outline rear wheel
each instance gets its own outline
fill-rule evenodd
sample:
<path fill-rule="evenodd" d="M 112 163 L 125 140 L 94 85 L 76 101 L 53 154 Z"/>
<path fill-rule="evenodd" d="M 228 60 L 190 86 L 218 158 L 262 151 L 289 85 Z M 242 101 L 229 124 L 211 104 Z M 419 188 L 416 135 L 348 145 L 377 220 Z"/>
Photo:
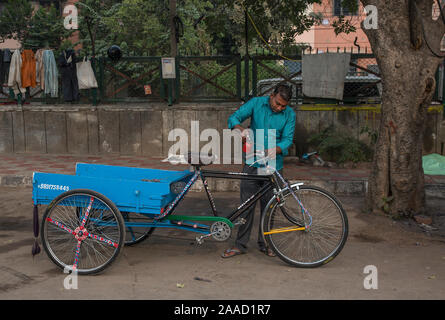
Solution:
<path fill-rule="evenodd" d="M 122 212 L 122 215 L 125 222 L 125 230 L 126 228 L 125 237 L 125 245 L 128 246 L 136 244 L 141 242 L 145 240 L 152 234 L 155 229 L 155 227 L 138 226 L 134 224 L 144 223 L 148 223 L 153 221 L 153 219 L 141 214 L 136 213 Z M 129 224 L 133 224 L 133 226 L 129 226 Z"/>
<path fill-rule="evenodd" d="M 102 271 L 114 261 L 119 254 L 124 243 L 125 235 L 124 221 L 119 211 L 111 201 L 99 193 L 89 190 L 72 190 L 59 195 L 48 207 L 44 214 L 41 229 L 42 244 L 47 254 L 54 263 L 61 268 L 74 270 L 81 274 L 90 274 Z"/>
<path fill-rule="evenodd" d="M 316 267 L 327 263 L 337 256 L 342 249 L 346 241 L 348 233 L 348 222 L 346 214 L 339 201 L 332 195 L 321 188 L 309 186 L 292 187 L 298 202 L 289 191 L 285 192 L 279 204 L 275 198 L 270 204 L 262 220 L 262 230 L 266 241 L 280 259 L 291 265 L 299 267 Z"/>

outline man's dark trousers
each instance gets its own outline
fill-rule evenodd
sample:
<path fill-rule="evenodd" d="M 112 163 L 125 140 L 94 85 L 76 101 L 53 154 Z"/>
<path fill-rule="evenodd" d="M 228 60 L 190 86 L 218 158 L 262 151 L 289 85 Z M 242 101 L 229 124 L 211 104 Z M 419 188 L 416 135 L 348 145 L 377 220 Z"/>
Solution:
<path fill-rule="evenodd" d="M 246 223 L 240 226 L 238 232 L 237 238 L 235 242 L 236 247 L 243 252 L 247 252 L 247 244 L 249 240 L 254 220 L 254 215 L 256 204 L 254 204 L 250 209 L 243 213 L 240 217 L 245 219 Z M 240 193 L 241 203 L 244 203 L 246 201 L 260 189 L 268 181 L 246 180 L 242 179 L 240 187 Z M 261 209 L 260 222 L 263 215 L 264 210 L 268 202 L 273 195 L 273 191 L 272 189 L 264 195 L 260 200 L 260 211 Z M 254 167 L 250 167 L 249 165 L 244 165 L 242 173 L 253 174 L 257 174 L 258 168 Z M 266 248 L 265 247 L 264 239 L 261 233 L 261 228 L 259 228 L 258 235 L 258 244 L 260 249 Z M 278 171 L 282 176 L 282 169 Z"/>

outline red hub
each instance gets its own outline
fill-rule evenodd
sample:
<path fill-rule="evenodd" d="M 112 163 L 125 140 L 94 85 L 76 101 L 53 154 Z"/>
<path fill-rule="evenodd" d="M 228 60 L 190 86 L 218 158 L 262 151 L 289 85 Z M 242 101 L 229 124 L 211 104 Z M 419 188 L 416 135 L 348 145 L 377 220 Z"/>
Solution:
<path fill-rule="evenodd" d="M 75 237 L 78 241 L 82 241 L 86 239 L 87 238 L 89 233 L 86 230 L 83 226 L 79 226 L 79 227 L 75 229 L 74 233 Z"/>

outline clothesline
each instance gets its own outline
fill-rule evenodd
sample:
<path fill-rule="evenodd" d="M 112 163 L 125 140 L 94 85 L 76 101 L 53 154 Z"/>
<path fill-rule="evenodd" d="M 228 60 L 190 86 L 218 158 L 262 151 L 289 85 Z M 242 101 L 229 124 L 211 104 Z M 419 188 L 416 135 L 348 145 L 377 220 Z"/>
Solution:
<path fill-rule="evenodd" d="M 0 50 L 0 81 L 1 87 L 5 87 L 4 83 L 7 82 L 7 87 L 11 88 L 16 96 L 26 94 L 26 88 L 34 88 L 39 86 L 45 94 L 49 94 L 53 97 L 58 97 L 59 68 L 61 74 L 63 94 L 65 101 L 79 101 L 79 89 L 87 89 L 97 87 L 97 83 L 93 72 L 89 60 L 84 61 L 85 57 L 80 60 L 73 49 L 63 50 L 58 57 L 57 62 L 52 48 L 39 48 L 35 52 L 31 49 L 25 49 L 19 48 L 11 49 L 5 48 Z"/>

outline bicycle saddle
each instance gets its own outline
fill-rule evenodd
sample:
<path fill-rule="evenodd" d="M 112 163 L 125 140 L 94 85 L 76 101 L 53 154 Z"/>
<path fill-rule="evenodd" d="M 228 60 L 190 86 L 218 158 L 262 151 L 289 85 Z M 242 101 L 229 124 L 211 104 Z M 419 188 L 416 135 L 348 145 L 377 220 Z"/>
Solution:
<path fill-rule="evenodd" d="M 216 155 L 209 155 L 204 153 L 194 152 L 188 152 L 185 156 L 187 162 L 192 165 L 197 166 L 203 166 L 212 164 L 216 159 Z"/>

